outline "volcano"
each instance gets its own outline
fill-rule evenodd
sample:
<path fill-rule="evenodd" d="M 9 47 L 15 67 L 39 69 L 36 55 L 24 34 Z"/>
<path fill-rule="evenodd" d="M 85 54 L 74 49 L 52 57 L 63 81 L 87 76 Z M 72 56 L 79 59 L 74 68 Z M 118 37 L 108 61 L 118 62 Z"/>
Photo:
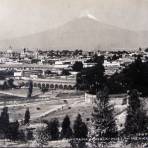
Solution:
<path fill-rule="evenodd" d="M 22 37 L 1 41 L 0 42 L 0 48 L 6 48 L 10 46 L 10 45 L 14 48 L 30 48 L 34 49 L 38 48 L 43 49 L 50 49 L 61 50 L 66 49 L 71 50 L 75 49 L 92 50 L 102 50 L 100 49 L 107 50 L 129 49 L 130 49 L 148 46 L 148 32 L 146 31 L 142 31 L 138 32 L 124 29 L 114 26 L 102 23 L 95 17 L 91 15 L 85 15 L 87 16 L 82 16 L 70 21 L 63 25 L 57 28 L 50 30 L 45 30 L 47 31 L 37 33 Z"/>

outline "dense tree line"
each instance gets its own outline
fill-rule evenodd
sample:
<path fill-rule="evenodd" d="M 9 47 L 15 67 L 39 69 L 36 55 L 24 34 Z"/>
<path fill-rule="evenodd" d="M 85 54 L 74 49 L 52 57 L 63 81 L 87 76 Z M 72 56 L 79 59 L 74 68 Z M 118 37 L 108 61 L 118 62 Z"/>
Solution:
<path fill-rule="evenodd" d="M 96 94 L 96 93 L 102 86 L 106 81 L 106 79 L 104 75 L 105 70 L 103 65 L 104 59 L 104 57 L 103 56 L 99 56 L 95 55 L 92 60 L 92 61 L 96 63 L 95 66 L 91 67 L 85 68 L 82 70 L 81 71 L 81 72 L 77 74 L 77 83 L 76 85 L 77 89 L 81 90 L 85 90 L 90 92 L 91 93 Z"/>
<path fill-rule="evenodd" d="M 12 140 L 17 140 L 19 133 L 18 128 L 19 130 L 19 125 L 18 121 L 12 122 L 9 121 L 9 119 L 8 108 L 6 107 L 4 107 L 1 113 L 0 120 L 0 133 L 3 138 L 8 138 Z"/>
<path fill-rule="evenodd" d="M 81 71 L 83 68 L 83 63 L 80 61 L 76 61 L 73 65 L 72 67 L 73 71 L 80 72 L 81 72 Z"/>
<path fill-rule="evenodd" d="M 74 122 L 73 128 L 71 127 L 71 123 L 70 119 L 68 115 L 65 116 L 61 125 L 61 131 L 59 130 L 60 124 L 57 118 L 55 118 L 49 121 L 45 121 L 43 122 L 47 124 L 47 130 L 49 135 L 48 135 L 50 140 L 55 140 L 63 138 L 87 138 L 87 132 L 88 132 L 86 124 L 83 122 L 80 114 L 78 114 L 75 121 Z"/>
<path fill-rule="evenodd" d="M 62 123 L 60 124 L 57 118 L 52 119 L 49 121 L 43 121 L 43 123 L 48 125 L 40 129 L 36 129 L 36 134 L 34 137 L 32 132 L 29 130 L 26 136 L 23 131 L 19 130 L 20 125 L 18 121 L 12 122 L 9 121 L 8 107 L 3 108 L 0 118 L 0 133 L 5 136 L 2 138 L 8 138 L 12 140 L 21 140 L 25 141 L 30 140 L 35 140 L 42 145 L 47 145 L 49 140 L 60 140 L 64 138 L 72 140 L 68 141 L 71 143 L 72 147 L 80 148 L 86 146 L 86 142 L 90 142 L 92 146 L 97 148 L 100 144 L 99 138 L 108 138 L 106 142 L 110 142 L 111 138 L 119 136 L 119 134 L 117 130 L 117 126 L 115 121 L 114 114 L 113 115 L 114 110 L 113 106 L 109 104 L 109 88 L 105 85 L 97 92 L 97 96 L 94 103 L 92 115 L 92 125 L 89 131 L 85 121 L 84 123 L 80 114 L 78 114 L 72 126 L 70 119 L 68 115 L 65 116 Z M 145 112 L 137 90 L 131 90 L 128 94 L 128 104 L 125 126 L 123 131 L 121 131 L 125 134 L 120 136 L 134 136 L 138 133 L 147 133 L 148 119 Z M 27 107 L 24 117 L 24 125 L 29 125 L 30 121 L 30 112 Z M 88 131 L 90 136 L 88 138 Z M 76 140 L 78 139 L 84 139 L 82 140 Z"/>
<path fill-rule="evenodd" d="M 120 73 L 116 73 L 109 77 L 106 77 L 104 74 L 105 69 L 103 65 L 104 60 L 103 56 L 99 56 L 95 55 L 93 58 L 88 61 L 89 62 L 97 63 L 94 65 L 96 66 L 85 68 L 83 68 L 77 75 L 77 83 L 76 85 L 77 89 L 82 90 L 84 90 L 94 94 L 105 84 L 109 87 L 110 91 L 110 93 L 114 94 L 121 93 L 125 93 L 129 90 L 136 89 L 141 92 L 142 92 L 143 95 L 148 95 L 147 86 L 148 88 L 148 62 L 142 62 L 141 57 L 141 55 L 138 55 L 133 63 L 130 64 L 123 69 Z"/>
<path fill-rule="evenodd" d="M 6 107 L 4 107 L 1 113 L 0 120 L 0 136 L 4 137 L 2 138 L 7 138 L 11 140 L 25 140 L 25 136 L 23 132 L 19 130 L 20 123 L 17 120 L 13 122 L 10 122 L 9 117 L 8 108 Z M 29 124 L 30 117 L 30 113 L 28 108 L 25 113 L 24 120 L 24 125 Z"/>
<path fill-rule="evenodd" d="M 78 114 L 74 122 L 73 126 L 71 126 L 71 122 L 69 117 L 70 116 L 66 115 L 62 122 L 61 126 L 57 118 L 52 119 L 49 121 L 46 120 L 42 122 L 45 123 L 47 126 L 47 128 L 42 130 L 40 130 L 40 141 L 39 138 L 39 134 L 37 139 L 40 143 L 41 144 L 46 145 L 46 142 L 50 140 L 56 140 L 67 139 L 71 140 L 69 141 L 71 145 L 76 147 L 80 147 L 81 144 L 85 145 L 86 140 L 82 142 L 80 140 L 76 140 L 76 139 L 83 138 L 87 139 L 88 131 L 87 125 L 83 122 L 80 114 Z M 61 127 L 61 131 L 60 128 L 60 126 Z"/>
<path fill-rule="evenodd" d="M 51 140 L 57 140 L 65 138 L 67 139 L 76 138 L 87 138 L 88 130 L 87 125 L 83 122 L 80 114 L 79 113 L 75 120 L 73 125 L 72 127 L 70 119 L 68 115 L 66 115 L 61 124 L 61 126 L 57 118 L 52 119 L 49 121 L 43 121 L 43 123 L 47 125 L 47 126 L 40 128 L 38 128 L 37 127 L 35 136 L 33 136 L 33 132 L 29 130 L 26 136 L 25 131 L 19 130 L 20 124 L 18 121 L 12 122 L 9 121 L 8 107 L 4 107 L 0 117 L 0 134 L 1 138 L 7 138 L 11 140 L 20 140 L 26 142 L 28 141 L 26 140 L 35 140 L 42 145 L 47 144 L 48 141 Z M 30 112 L 28 107 L 25 112 L 23 125 L 25 125 L 29 126 L 30 122 Z"/>
<path fill-rule="evenodd" d="M 148 95 L 147 87 L 148 85 L 148 76 L 147 78 L 148 70 L 148 62 L 142 62 L 140 55 L 139 55 L 134 62 L 129 65 L 123 69 L 120 73 L 116 73 L 109 78 L 108 81 L 108 85 L 110 89 L 111 93 L 124 93 L 128 90 L 137 89 L 138 91 L 142 92 L 143 95 Z"/>
<path fill-rule="evenodd" d="M 148 130 L 147 132 L 148 124 L 148 118 L 146 114 L 146 110 L 144 109 L 143 102 L 139 95 L 140 95 L 138 91 L 134 89 L 128 92 L 128 103 L 126 116 L 123 130 L 119 131 L 118 132 L 117 127 L 114 115 L 114 110 L 113 106 L 109 105 L 109 101 L 108 94 L 109 92 L 107 87 L 105 86 L 102 90 L 98 91 L 93 108 L 92 117 L 92 123 L 90 128 L 89 141 L 91 147 L 97 148 L 102 146 L 104 144 L 110 144 L 107 142 L 116 142 L 111 140 L 113 139 L 111 138 L 115 138 L 119 137 L 123 139 L 127 139 L 122 141 L 125 142 L 125 145 L 131 143 L 136 143 L 134 142 L 141 143 L 145 143 L 147 139 L 145 139 L 148 135 Z M 102 138 L 108 138 L 103 140 L 102 139 Z M 133 137 L 137 138 L 138 139 L 134 139 Z"/>

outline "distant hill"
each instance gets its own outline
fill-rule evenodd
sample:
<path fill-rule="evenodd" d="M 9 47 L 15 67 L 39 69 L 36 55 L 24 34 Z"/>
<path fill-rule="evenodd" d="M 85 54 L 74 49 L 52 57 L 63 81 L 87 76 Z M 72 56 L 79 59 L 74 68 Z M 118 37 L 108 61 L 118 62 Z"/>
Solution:
<path fill-rule="evenodd" d="M 0 41 L 0 48 L 7 48 L 11 45 L 14 48 L 33 48 L 52 49 L 81 49 L 85 50 L 102 49 L 108 50 L 112 49 L 129 48 L 148 47 L 148 32 L 146 31 L 136 32 L 128 30 L 105 24 L 102 23 L 94 19 L 89 16 L 84 16 L 73 20 L 55 29 L 49 30 L 35 34 L 30 35 L 23 37 L 17 38 L 10 40 L 8 40 Z"/>

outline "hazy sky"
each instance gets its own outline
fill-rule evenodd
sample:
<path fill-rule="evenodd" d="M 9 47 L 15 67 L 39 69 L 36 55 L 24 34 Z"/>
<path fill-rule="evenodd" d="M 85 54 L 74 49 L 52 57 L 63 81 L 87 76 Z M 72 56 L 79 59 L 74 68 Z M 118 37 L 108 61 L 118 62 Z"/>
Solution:
<path fill-rule="evenodd" d="M 148 0 L 0 0 L 0 40 L 8 38 L 12 38 L 18 36 L 22 36 L 46 30 L 55 27 L 57 27 L 73 19 L 89 13 L 95 17 L 101 22 L 133 30 L 148 30 Z"/>

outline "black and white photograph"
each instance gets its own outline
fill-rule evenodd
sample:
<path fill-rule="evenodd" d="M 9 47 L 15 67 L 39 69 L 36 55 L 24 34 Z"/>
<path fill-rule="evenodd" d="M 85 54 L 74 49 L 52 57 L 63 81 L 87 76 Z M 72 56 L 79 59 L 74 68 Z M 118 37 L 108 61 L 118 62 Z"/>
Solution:
<path fill-rule="evenodd" d="M 44 148 L 140 148 L 144 148 L 148 147 L 148 0 L 0 0 L 0 147 L 11 148 Z"/>

